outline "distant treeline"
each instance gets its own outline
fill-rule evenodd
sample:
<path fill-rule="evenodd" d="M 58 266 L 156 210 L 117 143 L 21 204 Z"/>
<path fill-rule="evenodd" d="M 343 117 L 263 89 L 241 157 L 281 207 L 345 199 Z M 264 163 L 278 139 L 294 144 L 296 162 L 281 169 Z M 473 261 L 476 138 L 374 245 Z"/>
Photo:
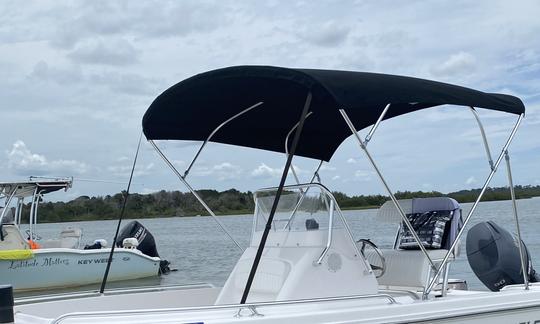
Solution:
<path fill-rule="evenodd" d="M 118 194 L 94 197 L 82 196 L 68 202 L 43 202 L 39 204 L 38 222 L 56 222 L 90 220 L 118 219 L 122 205 L 124 193 L 116 193 Z M 148 218 L 182 216 L 207 215 L 206 211 L 191 193 L 185 193 L 177 191 L 162 191 L 150 194 L 130 194 L 128 200 L 125 213 L 125 218 Z M 241 192 L 235 189 L 231 189 L 220 192 L 213 190 L 199 190 L 198 193 L 215 213 L 221 215 L 250 213 L 254 210 L 253 192 Z M 348 209 L 378 207 L 390 198 L 383 195 L 368 195 L 350 196 L 340 192 L 333 192 L 340 207 Z M 440 196 L 450 196 L 461 203 L 474 201 L 481 189 L 472 190 L 463 190 L 446 194 L 434 191 L 430 192 L 415 191 L 396 192 L 396 198 L 401 199 Z M 505 200 L 510 199 L 509 187 L 501 187 L 497 188 L 487 188 L 483 201 Z M 518 199 L 540 196 L 540 186 L 515 186 L 515 192 Z M 27 213 L 30 206 L 25 206 Z"/>

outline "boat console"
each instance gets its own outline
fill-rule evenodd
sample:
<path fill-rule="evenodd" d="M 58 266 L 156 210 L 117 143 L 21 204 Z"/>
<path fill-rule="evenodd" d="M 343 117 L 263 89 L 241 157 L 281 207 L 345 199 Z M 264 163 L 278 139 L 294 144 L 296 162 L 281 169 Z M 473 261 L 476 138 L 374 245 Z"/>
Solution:
<path fill-rule="evenodd" d="M 369 265 L 356 246 L 350 231 L 332 194 L 322 184 L 314 183 L 305 185 L 287 186 L 278 203 L 271 230 L 250 291 L 248 302 L 289 300 L 318 297 L 378 294 L 377 281 Z M 217 299 L 216 304 L 224 304 L 237 303 L 241 297 L 264 229 L 275 197 L 276 188 L 259 190 L 255 194 L 255 212 L 250 246 L 246 249 L 230 275 Z"/>

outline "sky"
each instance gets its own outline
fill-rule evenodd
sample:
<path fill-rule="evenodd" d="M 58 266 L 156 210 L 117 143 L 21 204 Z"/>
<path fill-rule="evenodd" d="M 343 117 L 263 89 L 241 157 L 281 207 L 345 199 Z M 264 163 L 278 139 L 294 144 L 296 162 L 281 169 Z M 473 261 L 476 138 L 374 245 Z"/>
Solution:
<path fill-rule="evenodd" d="M 76 180 L 69 192 L 54 194 L 51 199 L 67 200 L 82 195 L 106 195 L 125 190 L 141 130 L 142 116 L 155 97 L 174 84 L 195 74 L 222 67 L 250 64 L 376 72 L 413 76 L 457 84 L 488 92 L 499 92 L 518 96 L 526 105 L 526 117 L 510 148 L 515 184 L 540 185 L 540 2 L 534 1 L 255 1 L 50 1 L 4 1 L 0 2 L 0 106 L 2 134 L 0 138 L 0 181 L 26 180 L 30 176 L 72 176 Z M 424 110 L 384 121 L 368 146 L 392 190 L 436 190 L 444 192 L 481 187 L 489 171 L 480 133 L 470 111 L 465 107 L 446 106 Z M 254 190 L 261 187 L 277 186 L 286 158 L 282 154 L 212 143 L 203 152 L 188 179 L 194 188 Z M 330 162 L 324 164 L 320 173 L 323 181 L 330 189 L 351 194 L 381 194 L 385 190 L 351 136 L 340 147 Z M 130 190 L 148 194 L 162 189 L 187 191 L 144 139 Z M 494 158 L 498 155 L 516 119 L 515 115 L 479 109 Z M 160 142 L 160 146 L 182 173 L 201 143 L 194 142 Z M 302 181 L 308 181 L 318 161 L 296 157 L 293 162 Z M 492 186 L 506 185 L 506 171 L 502 167 L 493 180 Z"/>

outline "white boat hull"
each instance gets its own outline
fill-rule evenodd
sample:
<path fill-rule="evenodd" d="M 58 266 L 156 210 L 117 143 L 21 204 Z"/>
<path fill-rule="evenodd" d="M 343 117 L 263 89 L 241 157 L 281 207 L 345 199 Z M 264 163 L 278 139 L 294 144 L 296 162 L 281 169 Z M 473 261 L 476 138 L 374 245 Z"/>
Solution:
<path fill-rule="evenodd" d="M 0 284 L 11 284 L 17 291 L 25 290 L 77 286 L 101 282 L 103 277 L 109 255 L 111 249 L 83 250 L 60 248 L 34 250 L 33 258 L 22 260 L 0 260 Z M 114 253 L 113 261 L 111 265 L 108 281 L 128 280 L 158 275 L 160 259 L 147 256 L 136 250 L 117 248 Z"/>
<path fill-rule="evenodd" d="M 540 319 L 540 285 L 534 285 L 529 292 L 519 288 L 498 292 L 450 291 L 447 297 L 432 297 L 428 300 L 415 300 L 406 295 L 394 295 L 395 303 L 391 303 L 385 298 L 336 298 L 332 300 L 305 300 L 259 303 L 252 304 L 251 308 L 239 305 L 225 305 L 211 306 L 219 292 L 219 288 L 206 287 L 202 288 L 187 287 L 169 291 L 164 287 L 151 291 L 135 292 L 130 290 L 125 294 L 116 291 L 106 295 L 55 297 L 48 301 L 43 297 L 39 297 L 34 301 L 27 299 L 16 302 L 15 311 L 16 323 L 52 323 L 60 318 L 62 323 L 181 323 L 319 323 L 517 323 L 537 323 Z"/>

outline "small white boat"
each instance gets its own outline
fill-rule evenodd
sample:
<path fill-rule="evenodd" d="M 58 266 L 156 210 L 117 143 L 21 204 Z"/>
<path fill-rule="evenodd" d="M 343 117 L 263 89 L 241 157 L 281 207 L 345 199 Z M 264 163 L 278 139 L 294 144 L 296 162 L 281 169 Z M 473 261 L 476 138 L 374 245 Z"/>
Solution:
<path fill-rule="evenodd" d="M 15 323 L 304 323 L 532 323 L 540 321 L 540 286 L 521 238 L 513 188 L 508 148 L 524 116 L 525 109 L 520 99 L 507 95 L 486 93 L 453 85 L 407 77 L 368 73 L 283 68 L 264 66 L 241 66 L 207 72 L 185 80 L 167 90 L 154 101 L 143 118 L 143 129 L 146 137 L 169 166 L 212 216 L 213 212 L 186 180 L 190 170 L 203 148 L 210 141 L 286 153 L 287 159 L 279 186 L 255 192 L 255 210 L 250 244 L 244 249 L 226 232 L 243 253 L 222 288 L 204 285 L 119 290 L 27 298 L 14 301 Z M 476 117 L 489 162 L 485 183 L 470 211 L 463 218 L 457 201 L 444 197 L 398 201 L 366 148 L 383 119 L 445 104 L 465 106 Z M 377 220 L 392 223 L 398 228 L 393 246 L 382 249 L 377 246 L 377 233 L 358 241 L 354 238 L 334 196 L 321 182 L 318 171 L 324 161 L 329 161 L 338 147 L 350 134 L 354 136 L 392 200 L 380 208 Z M 487 187 L 503 160 L 506 160 L 514 213 L 508 217 L 515 220 L 517 237 L 492 222 L 481 222 L 470 228 L 467 237 L 467 257 L 473 271 L 489 290 L 468 290 L 466 282 L 448 279 L 448 271 L 458 251 L 459 243 Z M 473 107 L 490 109 L 517 115 L 517 121 L 497 158 L 493 159 L 478 115 Z M 200 140 L 204 142 L 184 173 L 179 172 L 155 144 L 154 140 Z M 321 160 L 310 182 L 284 185 L 290 171 L 296 177 L 291 159 L 296 155 Z M 10 287 L 2 287 L 0 297 L 10 303 Z M 367 136 L 362 139 L 357 131 L 370 126 Z M 14 314 L 6 312 L 5 321 L 12 320 Z"/>
<path fill-rule="evenodd" d="M 44 194 L 59 190 L 66 190 L 71 187 L 71 179 L 56 179 L 56 180 L 7 183 L 0 183 L 0 192 L 5 200 L 5 205 L 0 214 L 0 284 L 10 284 L 16 291 L 77 286 L 102 282 L 111 249 L 106 247 L 106 240 L 98 239 L 92 245 L 81 247 L 82 229 L 68 227 L 60 232 L 59 238 L 43 240 L 36 232 L 39 203 Z M 158 256 L 154 246 L 150 246 L 153 250 L 150 256 L 141 251 L 149 248 L 143 241 L 152 239 L 150 243 L 154 244 L 151 234 L 138 223 L 129 223 L 121 238 L 120 243 L 126 236 L 137 236 L 126 240 L 127 246 L 116 247 L 110 269 L 109 280 L 114 281 L 156 276 L 160 273 L 160 265 L 167 265 Z M 23 222 L 27 215 L 23 215 L 24 198 L 29 198 L 31 203 L 28 218 L 28 230 L 22 232 Z M 139 228 L 141 233 L 133 235 Z"/>

